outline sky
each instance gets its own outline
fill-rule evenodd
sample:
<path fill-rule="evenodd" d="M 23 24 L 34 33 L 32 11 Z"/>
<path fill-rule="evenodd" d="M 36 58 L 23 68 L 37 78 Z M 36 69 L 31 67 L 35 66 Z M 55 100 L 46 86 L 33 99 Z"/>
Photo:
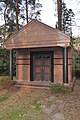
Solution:
<path fill-rule="evenodd" d="M 53 1 L 56 1 L 54 0 L 40 0 L 40 2 L 41 2 L 43 7 L 42 8 L 41 17 L 41 21 L 46 24 L 55 28 L 55 26 L 57 19 L 54 15 L 55 13 L 55 5 Z M 80 12 L 79 14 L 80 10 L 80 6 L 79 2 L 80 0 L 62 0 L 65 2 L 68 9 L 72 9 L 75 15 L 75 23 L 76 21 L 75 27 L 74 25 L 72 30 L 73 32 L 73 36 L 80 36 Z M 0 26 L 2 24 L 0 21 Z M 1 22 L 1 18 L 0 16 L 0 20 Z"/>
<path fill-rule="evenodd" d="M 73 35 L 78 36 L 80 36 L 80 0 L 64 0 L 68 8 L 73 10 L 73 11 L 75 15 L 75 21 L 76 23 L 74 27 L 73 28 Z"/>
<path fill-rule="evenodd" d="M 55 5 L 53 1 L 54 0 L 46 0 L 46 3 L 45 0 L 41 0 L 42 2 L 42 7 L 43 5 L 41 15 L 41 21 L 53 27 L 55 27 L 56 22 L 56 18 L 54 17 Z"/>
<path fill-rule="evenodd" d="M 50 26 L 55 27 L 55 26 L 57 19 L 57 17 L 56 19 L 54 15 L 55 13 L 55 5 L 53 1 L 56 1 L 54 0 L 46 0 L 46 3 L 45 0 L 40 0 L 42 1 L 43 9 L 42 7 L 41 17 L 41 21 L 45 23 Z M 74 25 L 72 29 L 73 33 L 73 36 L 80 36 L 80 13 L 77 11 L 80 11 L 80 6 L 79 2 L 80 0 L 64 0 L 64 2 L 65 2 L 68 9 L 72 9 L 75 15 L 75 23 L 76 21 L 75 27 Z"/>

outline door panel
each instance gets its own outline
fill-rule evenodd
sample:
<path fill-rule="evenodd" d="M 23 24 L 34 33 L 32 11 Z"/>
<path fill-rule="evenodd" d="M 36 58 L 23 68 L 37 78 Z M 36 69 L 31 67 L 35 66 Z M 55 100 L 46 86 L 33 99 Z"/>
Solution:
<path fill-rule="evenodd" d="M 40 65 L 41 63 L 41 61 L 39 60 L 37 60 L 35 61 L 36 65 Z"/>
<path fill-rule="evenodd" d="M 39 81 L 41 80 L 41 74 L 36 74 L 36 80 Z"/>
<path fill-rule="evenodd" d="M 50 71 L 50 67 L 44 67 L 44 73 L 49 73 Z"/>
<path fill-rule="evenodd" d="M 44 63 L 44 65 L 50 65 L 50 60 L 45 60 Z"/>
<path fill-rule="evenodd" d="M 44 80 L 47 81 L 49 81 L 50 77 L 49 79 L 50 75 L 49 74 L 45 74 L 44 76 Z"/>
<path fill-rule="evenodd" d="M 39 81 L 50 81 L 51 79 L 51 70 L 52 72 L 51 67 L 51 62 L 52 64 L 51 60 L 52 54 L 50 52 L 44 53 L 45 52 L 41 53 L 34 53 L 33 56 L 33 69 L 34 67 L 33 72 L 33 74 L 34 78 L 33 76 L 34 80 Z"/>
<path fill-rule="evenodd" d="M 35 70 L 36 68 L 36 73 L 41 73 L 41 67 L 36 67 Z"/>

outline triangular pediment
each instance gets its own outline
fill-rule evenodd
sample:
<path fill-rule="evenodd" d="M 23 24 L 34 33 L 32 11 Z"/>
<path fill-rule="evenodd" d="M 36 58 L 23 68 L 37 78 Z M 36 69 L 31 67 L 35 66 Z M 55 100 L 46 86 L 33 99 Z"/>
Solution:
<path fill-rule="evenodd" d="M 28 48 L 43 47 L 47 47 L 58 46 L 62 46 L 69 45 L 70 41 L 70 38 L 66 35 L 60 31 L 49 26 L 41 22 L 36 20 L 33 20 L 30 22 L 25 26 L 18 31 L 13 34 L 8 38 L 6 40 L 4 44 L 4 46 L 8 49 L 24 48 Z"/>

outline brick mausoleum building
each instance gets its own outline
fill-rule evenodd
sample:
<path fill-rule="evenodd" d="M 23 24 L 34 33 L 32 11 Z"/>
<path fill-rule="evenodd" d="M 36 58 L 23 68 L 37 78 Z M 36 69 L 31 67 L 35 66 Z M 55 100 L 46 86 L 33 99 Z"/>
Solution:
<path fill-rule="evenodd" d="M 5 48 L 11 51 L 15 50 L 16 52 L 16 80 L 21 81 L 31 82 L 32 81 L 44 81 L 56 83 L 70 83 L 72 79 L 72 52 L 70 44 L 70 37 L 66 35 L 62 32 L 57 29 L 55 29 L 41 22 L 36 20 L 32 20 L 32 21 L 28 23 L 28 24 L 18 31 L 10 36 L 11 37 L 7 38 L 4 44 Z M 10 71 L 11 73 L 11 70 Z"/>

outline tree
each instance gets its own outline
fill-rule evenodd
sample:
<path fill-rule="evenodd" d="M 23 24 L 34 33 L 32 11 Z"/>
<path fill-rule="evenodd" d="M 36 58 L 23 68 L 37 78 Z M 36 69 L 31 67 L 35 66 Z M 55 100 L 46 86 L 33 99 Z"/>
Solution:
<path fill-rule="evenodd" d="M 16 0 L 16 30 L 19 30 L 19 25 L 18 14 L 19 8 L 18 4 L 18 0 Z"/>
<path fill-rule="evenodd" d="M 54 15 L 58 17 L 58 22 L 56 23 L 56 27 L 60 30 L 61 30 L 65 33 L 71 36 L 72 32 L 72 26 L 74 23 L 73 19 L 74 21 L 74 16 L 75 16 L 72 10 L 73 9 L 69 9 L 67 8 L 65 3 L 63 2 L 61 1 L 63 0 L 57 0 L 57 2 L 55 2 L 55 6 L 56 4 L 57 6 L 55 11 L 56 11 L 58 12 Z M 57 5 L 57 4 L 58 4 L 59 5 Z"/>
<path fill-rule="evenodd" d="M 0 4 L 0 9 L 2 10 L 4 18 L 5 24 L 4 23 L 5 29 L 6 32 L 6 27 L 9 26 L 9 31 L 12 32 L 10 31 L 15 31 L 15 29 L 19 29 L 19 26 L 20 28 L 23 24 L 22 21 L 24 22 L 27 18 L 27 22 L 31 20 L 32 19 L 41 17 L 40 16 L 40 12 L 41 12 L 40 8 L 42 7 L 42 4 L 39 3 L 39 0 L 1 0 L 0 2 L 1 6 Z M 26 11 L 26 16 L 25 14 Z"/>
<path fill-rule="evenodd" d="M 62 30 L 62 0 L 57 0 L 57 4 L 58 14 L 58 29 L 61 30 Z"/>
<path fill-rule="evenodd" d="M 14 31 L 15 31 L 16 27 L 15 29 L 16 24 L 15 21 L 15 16 L 14 11 L 15 9 L 15 5 L 12 0 L 5 0 L 1 2 L 2 7 L 1 5 L 2 8 L 4 21 L 3 30 L 4 28 L 5 39 L 7 35 L 6 36 L 6 32 L 9 34 L 10 33 Z"/>
<path fill-rule="evenodd" d="M 64 3 L 62 3 L 62 30 L 64 33 L 68 33 L 70 36 L 72 33 L 72 26 L 74 22 L 73 21 L 75 15 L 74 14 L 72 10 L 73 9 L 67 9 L 66 4 Z"/>
<path fill-rule="evenodd" d="M 0 0 L 0 5 L 1 3 L 0 8 L 2 9 L 4 20 L 5 33 L 6 33 L 6 29 L 8 28 L 8 32 L 9 34 L 13 32 L 17 29 L 18 30 L 20 26 L 19 21 L 20 9 L 21 3 L 22 5 L 22 0 L 2 0 L 1 2 Z"/>
<path fill-rule="evenodd" d="M 28 1 L 26 0 L 26 20 L 28 24 Z"/>
<path fill-rule="evenodd" d="M 39 3 L 39 0 L 22 0 L 25 1 L 26 11 L 26 19 L 27 23 L 33 19 L 40 19 L 41 12 L 40 8 L 41 10 L 42 4 Z"/>

